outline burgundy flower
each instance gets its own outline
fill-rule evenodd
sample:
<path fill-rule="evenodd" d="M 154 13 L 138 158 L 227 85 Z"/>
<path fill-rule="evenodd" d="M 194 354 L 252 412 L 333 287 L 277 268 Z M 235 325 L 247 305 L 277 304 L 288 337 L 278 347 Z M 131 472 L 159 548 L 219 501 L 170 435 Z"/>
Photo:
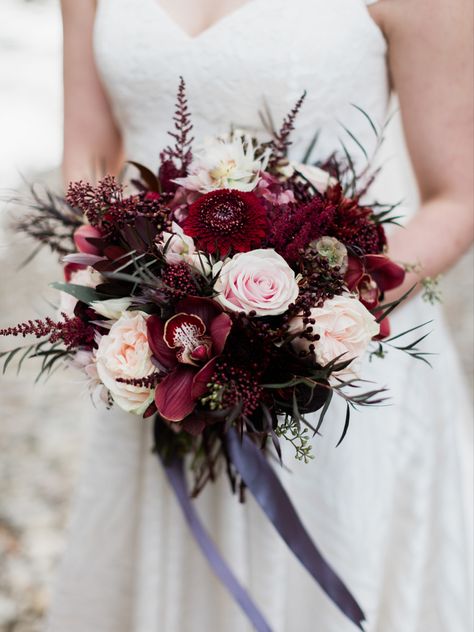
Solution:
<path fill-rule="evenodd" d="M 347 272 L 345 278 L 349 290 L 358 292 L 361 302 L 369 309 L 373 309 L 378 305 L 380 294 L 389 290 L 396 288 L 402 284 L 405 276 L 405 272 L 403 268 L 389 259 L 386 255 L 373 254 L 361 258 L 353 257 L 349 257 L 349 263 Z"/>
<path fill-rule="evenodd" d="M 75 230 L 74 235 L 74 240 L 77 250 L 82 253 L 97 255 L 101 252 L 100 251 L 95 242 L 103 237 L 102 233 L 98 228 L 88 224 L 84 224 Z"/>
<path fill-rule="evenodd" d="M 326 197 L 336 208 L 332 226 L 327 234 L 336 238 L 347 246 L 364 254 L 377 254 L 381 252 L 386 244 L 386 238 L 383 226 L 373 221 L 372 216 L 373 211 L 369 208 L 359 206 L 358 198 L 348 198 L 344 197 L 341 186 L 337 185 L 327 190 Z"/>
<path fill-rule="evenodd" d="M 218 250 L 221 255 L 227 254 L 232 250 L 236 252 L 246 252 L 261 245 L 266 235 L 267 224 L 266 211 L 260 200 L 252 193 L 231 189 L 220 189 L 203 195 L 190 206 L 188 216 L 184 223 L 183 229 L 186 234 L 194 238 L 199 249 L 209 253 L 214 253 Z"/>
<path fill-rule="evenodd" d="M 223 350 L 232 325 L 230 318 L 214 300 L 202 298 L 187 298 L 176 304 L 176 314 L 166 321 L 155 315 L 149 317 L 147 323 L 149 345 L 157 362 L 168 374 L 158 385 L 155 392 L 155 402 L 159 415 L 169 422 L 180 422 L 189 416 L 194 411 L 197 401 L 207 390 L 207 384 L 214 371 L 216 362 Z M 195 421 L 191 419 L 193 429 L 197 432 Z M 200 430 L 204 427 L 205 422 L 201 421 Z"/>

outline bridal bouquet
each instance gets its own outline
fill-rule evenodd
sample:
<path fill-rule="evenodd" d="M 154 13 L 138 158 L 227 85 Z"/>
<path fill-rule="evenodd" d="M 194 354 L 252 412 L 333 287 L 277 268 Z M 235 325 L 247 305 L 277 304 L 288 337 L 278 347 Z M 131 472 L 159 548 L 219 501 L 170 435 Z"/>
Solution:
<path fill-rule="evenodd" d="M 350 408 L 375 404 L 383 400 L 383 389 L 363 390 L 362 358 L 370 346 L 381 357 L 384 343 L 390 344 L 387 316 L 396 305 L 383 303 L 384 293 L 402 284 L 405 270 L 387 257 L 384 224 L 395 220 L 390 206 L 367 206 L 361 201 L 372 179 L 356 173 L 349 153 L 330 156 L 324 164 L 314 165 L 287 160 L 291 133 L 303 96 L 266 143 L 238 129 L 207 141 L 198 152 L 192 152 L 191 122 L 182 81 L 175 115 L 174 143 L 162 151 L 157 173 L 138 163 L 133 192 L 109 175 L 94 185 L 80 181 L 71 184 L 64 200 L 50 194 L 45 200 L 35 192 L 34 215 L 21 219 L 18 228 L 55 250 L 64 261 L 64 282 L 52 284 L 60 291 L 58 316 L 29 321 L 0 331 L 1 336 L 34 336 L 40 341 L 4 354 L 6 360 L 42 357 L 41 375 L 63 364 L 74 365 L 84 372 L 91 388 L 106 404 L 155 421 L 156 447 L 178 496 L 182 493 L 184 456 L 193 477 L 193 496 L 224 467 L 234 491 L 249 488 L 259 501 L 273 484 L 283 493 L 264 455 L 281 459 L 280 442 L 289 441 L 298 459 L 306 461 L 312 457 L 310 438 L 317 434 L 334 395 L 345 399 L 348 414 L 341 422 L 341 441 L 348 428 Z M 348 616 L 360 624 L 362 617 L 340 581 L 334 594 L 335 581 L 325 584 L 320 571 L 317 579 Z M 308 567 L 314 546 L 308 543 L 311 554 L 296 553 Z M 289 499 L 278 499 L 288 521 Z M 420 355 L 415 345 L 404 348 L 414 355 Z M 281 532 L 278 516 L 271 519 Z"/>

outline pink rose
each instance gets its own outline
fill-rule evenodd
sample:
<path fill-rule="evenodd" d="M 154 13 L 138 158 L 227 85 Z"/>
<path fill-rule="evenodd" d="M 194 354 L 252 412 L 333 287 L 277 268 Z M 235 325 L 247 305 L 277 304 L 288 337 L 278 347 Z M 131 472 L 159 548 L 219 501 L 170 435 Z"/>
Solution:
<path fill-rule="evenodd" d="M 151 360 L 152 354 L 148 343 L 147 330 L 146 326 L 148 315 L 140 311 L 126 311 L 112 326 L 108 334 L 100 339 L 95 358 L 98 376 L 110 393 L 115 403 L 125 411 L 142 415 L 153 400 L 153 392 L 150 388 L 134 386 L 116 381 L 118 378 L 125 379 L 140 379 L 148 376 L 155 370 Z"/>
<path fill-rule="evenodd" d="M 231 311 L 242 311 L 246 313 L 253 311 L 259 316 L 270 316 L 284 313 L 299 295 L 299 288 L 293 271 L 282 257 L 272 249 L 259 249 L 238 254 L 223 264 L 214 288 L 218 293 L 216 300 L 225 308 Z"/>
<path fill-rule="evenodd" d="M 375 318 L 358 299 L 345 295 L 326 300 L 323 307 L 311 309 L 311 316 L 316 322 L 310 325 L 312 329 L 311 334 L 321 336 L 318 340 L 312 341 L 304 337 L 296 337 L 292 344 L 296 349 L 309 351 L 309 345 L 314 345 L 317 363 L 325 365 L 339 356 L 342 356 L 341 361 L 358 358 L 363 355 L 372 339 L 379 333 L 380 327 Z M 307 326 L 303 322 L 302 317 L 298 316 L 291 320 L 289 334 L 303 333 Z"/>

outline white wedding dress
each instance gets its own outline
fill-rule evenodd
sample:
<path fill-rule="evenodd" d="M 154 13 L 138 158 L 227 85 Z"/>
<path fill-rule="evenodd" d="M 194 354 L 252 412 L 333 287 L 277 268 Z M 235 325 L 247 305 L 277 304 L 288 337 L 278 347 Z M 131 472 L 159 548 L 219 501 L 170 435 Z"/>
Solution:
<path fill-rule="evenodd" d="M 307 465 L 296 463 L 289 451 L 283 482 L 313 538 L 356 597 L 368 617 L 367 632 L 467 632 L 471 631 L 468 527 L 463 508 L 462 443 L 469 411 L 461 375 L 441 313 L 415 298 L 391 320 L 395 332 L 435 318 L 434 331 L 425 347 L 438 353 L 432 369 L 396 352 L 366 365 L 366 377 L 391 388 L 392 406 L 355 413 L 346 441 L 336 449 L 344 418 L 344 408 L 335 406 L 325 422 L 323 435 L 315 441 L 315 460 Z M 167 143 L 179 74 L 184 75 L 197 138 L 227 130 L 229 123 L 262 132 L 258 111 L 267 103 L 278 123 L 305 89 L 309 94 L 297 122 L 291 154 L 300 159 L 315 131 L 322 130 L 313 158 L 328 156 L 344 136 L 340 121 L 370 150 L 375 140 L 366 119 L 349 104 L 356 103 L 381 125 L 389 102 L 385 41 L 362 0 L 251 0 L 195 38 L 188 36 L 154 0 L 99 0 L 95 34 L 96 60 L 124 138 L 127 157 L 155 167 L 159 152 Z M 49 626 L 50 632 L 243 632 L 250 629 L 246 619 L 211 572 L 192 538 L 152 448 L 152 423 L 121 413 L 117 408 L 95 419 L 93 434 L 71 526 L 70 541 L 59 575 Z M 356 628 L 336 609 L 290 553 L 251 498 L 242 506 L 230 493 L 225 475 L 219 483 L 209 486 L 197 501 L 198 510 L 227 561 L 262 609 L 275 632 L 353 632 Z M 363 159 L 355 143 L 350 149 Z"/>

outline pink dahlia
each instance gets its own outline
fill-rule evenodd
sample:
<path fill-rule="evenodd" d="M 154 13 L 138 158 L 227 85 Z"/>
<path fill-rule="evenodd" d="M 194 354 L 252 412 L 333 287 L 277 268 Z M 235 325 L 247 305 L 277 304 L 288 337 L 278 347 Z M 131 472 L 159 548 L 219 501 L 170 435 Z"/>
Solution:
<path fill-rule="evenodd" d="M 189 207 L 189 213 L 183 227 L 185 233 L 194 238 L 198 248 L 208 253 L 214 253 L 218 252 L 222 255 L 227 255 L 230 251 L 237 252 L 245 252 L 260 246 L 265 238 L 267 226 L 266 210 L 257 196 L 252 193 L 231 189 L 220 189 L 203 195 Z"/>

